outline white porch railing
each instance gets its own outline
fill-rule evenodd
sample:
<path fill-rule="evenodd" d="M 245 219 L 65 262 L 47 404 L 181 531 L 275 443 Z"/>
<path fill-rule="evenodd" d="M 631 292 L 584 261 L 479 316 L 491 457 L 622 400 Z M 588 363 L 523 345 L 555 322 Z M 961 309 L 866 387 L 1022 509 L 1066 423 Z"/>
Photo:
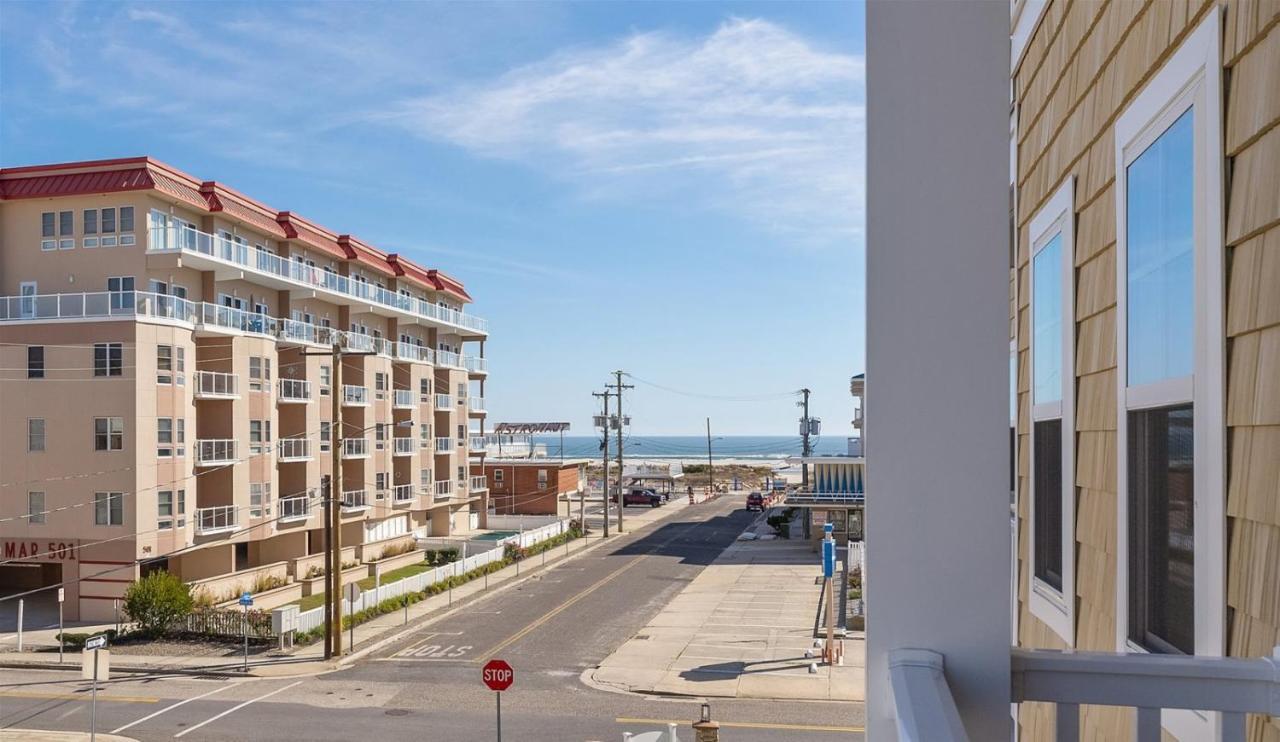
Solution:
<path fill-rule="evenodd" d="M 235 530 L 237 526 L 237 509 L 233 506 L 216 506 L 218 507 L 198 508 L 195 512 L 195 535 L 206 536 L 229 532 Z"/>
<path fill-rule="evenodd" d="M 306 461 L 312 459 L 311 448 L 311 440 L 306 438 L 296 438 L 288 437 L 279 439 L 278 461 L 289 462 Z"/>
<path fill-rule="evenodd" d="M 1054 739 L 1058 742 L 1074 742 L 1080 738 L 1080 705 L 1135 706 L 1133 738 L 1136 742 L 1160 742 L 1162 709 L 1220 713 L 1220 741 L 1244 742 L 1247 714 L 1280 715 L 1280 646 L 1269 657 L 1251 659 L 1197 656 L 1013 649 L 1011 660 L 1013 702 L 1044 702 L 1056 704 Z M 946 680 L 942 654 L 924 649 L 901 649 L 890 652 L 889 667 L 899 739 L 903 742 L 956 742 L 968 739 Z"/>
<path fill-rule="evenodd" d="M 167 295 L 141 291 L 50 294 L 0 297 L 0 322 L 119 317 L 124 318 L 138 316 L 171 319 L 194 324 L 199 314 L 199 303 Z"/>
<path fill-rule="evenodd" d="M 234 462 L 236 458 L 237 441 L 233 439 L 197 439 L 196 444 L 196 465 L 201 466 L 209 466 Z"/>
<path fill-rule="evenodd" d="M 279 512 L 278 521 L 283 522 L 292 522 L 308 518 L 310 513 L 310 498 L 306 495 L 278 499 Z"/>
<path fill-rule="evenodd" d="M 487 361 L 484 357 L 472 356 L 465 356 L 463 359 L 463 364 L 468 372 L 475 374 L 487 374 Z"/>
<path fill-rule="evenodd" d="M 325 291 L 366 302 L 371 302 L 416 316 L 482 333 L 488 332 L 486 320 L 415 297 L 401 294 L 378 286 L 262 251 L 254 250 L 249 246 L 189 227 L 172 227 L 150 230 L 148 253 L 178 252 L 196 255 L 236 266 L 272 278 Z"/>
<path fill-rule="evenodd" d="M 395 349 L 395 353 L 396 357 L 403 360 L 418 361 L 429 363 L 434 363 L 435 359 L 435 354 L 431 348 L 426 347 L 404 342 L 397 342 Z"/>
<path fill-rule="evenodd" d="M 451 409 L 452 405 L 451 395 L 447 394 L 435 394 L 435 410 L 442 410 L 446 411 Z"/>
<path fill-rule="evenodd" d="M 279 382 L 279 402 L 284 403 L 304 403 L 312 400 L 311 382 L 305 380 L 289 379 L 281 379 Z"/>
<path fill-rule="evenodd" d="M 341 509 L 345 512 L 353 512 L 363 510 L 369 507 L 368 495 L 366 489 L 343 491 Z"/>
<path fill-rule="evenodd" d="M 487 476 L 472 476 L 470 479 L 470 489 L 473 493 L 487 490 Z"/>
<path fill-rule="evenodd" d="M 453 491 L 453 484 L 452 480 L 437 480 L 435 488 L 435 500 L 445 500 L 449 499 Z"/>
<path fill-rule="evenodd" d="M 236 374 L 232 373 L 209 371 L 196 371 L 195 376 L 195 384 L 194 395 L 196 399 L 234 399 L 238 397 L 238 378 Z"/>
<path fill-rule="evenodd" d="M 442 366 L 446 366 L 458 368 L 462 368 L 461 356 L 457 352 L 442 350 L 436 350 L 436 364 Z"/>
<path fill-rule="evenodd" d="M 414 438 L 403 437 L 405 438 L 394 438 L 394 446 L 393 455 L 398 456 L 405 456 L 412 455 L 416 448 Z"/>
<path fill-rule="evenodd" d="M 481 397 L 473 396 L 468 399 L 468 406 L 470 413 L 477 414 L 481 414 L 486 413 L 485 398 Z"/>
<path fill-rule="evenodd" d="M 393 406 L 397 409 L 413 409 L 418 405 L 413 390 L 397 389 L 394 392 Z"/>
<path fill-rule="evenodd" d="M 366 438 L 347 438 L 343 440 L 343 458 L 367 458 L 369 455 L 369 440 Z"/>
<path fill-rule="evenodd" d="M 393 486 L 393 504 L 406 504 L 412 501 L 415 497 L 412 484 L 403 484 Z"/>
<path fill-rule="evenodd" d="M 352 385 L 343 385 L 343 404 L 346 406 L 369 406 L 368 387 Z"/>
<path fill-rule="evenodd" d="M 452 451 L 452 439 L 448 437 L 436 437 L 436 444 L 435 448 L 437 453 L 448 453 Z"/>

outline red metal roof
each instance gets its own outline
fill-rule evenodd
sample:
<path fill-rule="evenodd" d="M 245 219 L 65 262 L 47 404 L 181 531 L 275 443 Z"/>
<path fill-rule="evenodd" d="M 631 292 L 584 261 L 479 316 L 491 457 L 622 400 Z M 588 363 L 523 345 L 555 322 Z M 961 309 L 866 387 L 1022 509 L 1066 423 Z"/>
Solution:
<path fill-rule="evenodd" d="M 307 246 L 323 251 L 336 258 L 344 260 L 349 258 L 346 252 L 338 243 L 336 234 L 308 220 L 288 211 L 278 212 L 276 219 L 283 229 L 287 238 L 296 240 Z"/>
<path fill-rule="evenodd" d="M 0 169 L 0 199 L 45 198 L 90 194 L 110 193 L 153 189 L 200 209 L 208 209 L 208 203 L 194 178 L 164 164 L 146 157 Z"/>
<path fill-rule="evenodd" d="M 396 272 L 388 262 L 386 254 L 350 235 L 340 235 L 337 242 L 346 250 L 348 257 L 387 276 L 395 276 Z"/>
<path fill-rule="evenodd" d="M 206 181 L 201 186 L 200 191 L 209 202 L 209 209 L 214 212 L 222 212 L 248 223 L 275 238 L 282 239 L 287 237 L 285 229 L 277 220 L 278 211 L 267 206 L 215 181 Z"/>
<path fill-rule="evenodd" d="M 431 269 L 428 273 L 431 278 L 436 284 L 438 290 L 444 291 L 452 294 L 456 296 L 464 302 L 471 302 L 472 299 L 465 289 L 462 283 L 442 272 L 436 269 Z"/>

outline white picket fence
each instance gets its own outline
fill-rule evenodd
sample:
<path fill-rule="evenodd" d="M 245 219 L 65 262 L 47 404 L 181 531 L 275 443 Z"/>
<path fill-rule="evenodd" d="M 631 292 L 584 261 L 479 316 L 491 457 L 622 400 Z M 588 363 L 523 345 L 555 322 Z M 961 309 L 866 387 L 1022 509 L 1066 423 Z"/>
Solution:
<path fill-rule="evenodd" d="M 495 542 L 495 548 L 468 557 L 364 592 L 351 601 L 344 597 L 342 601 L 342 615 L 346 616 L 377 605 L 382 602 L 409 593 L 422 591 L 431 585 L 501 560 L 506 543 L 517 543 L 522 549 L 556 536 L 568 530 L 569 521 L 563 520 Z M 297 632 L 305 632 L 323 626 L 325 609 L 321 606 L 298 614 Z"/>

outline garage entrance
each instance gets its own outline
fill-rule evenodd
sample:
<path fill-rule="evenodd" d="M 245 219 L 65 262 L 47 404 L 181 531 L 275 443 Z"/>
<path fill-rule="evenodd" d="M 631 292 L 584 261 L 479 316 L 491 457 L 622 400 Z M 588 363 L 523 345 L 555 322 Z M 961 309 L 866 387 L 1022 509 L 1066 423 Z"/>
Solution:
<path fill-rule="evenodd" d="M 50 588 L 23 597 L 24 607 L 24 626 L 25 630 L 56 628 L 58 620 L 57 591 L 56 586 L 62 582 L 62 563 L 19 563 L 0 565 L 0 635 L 16 632 L 18 601 L 13 596 L 44 587 Z"/>

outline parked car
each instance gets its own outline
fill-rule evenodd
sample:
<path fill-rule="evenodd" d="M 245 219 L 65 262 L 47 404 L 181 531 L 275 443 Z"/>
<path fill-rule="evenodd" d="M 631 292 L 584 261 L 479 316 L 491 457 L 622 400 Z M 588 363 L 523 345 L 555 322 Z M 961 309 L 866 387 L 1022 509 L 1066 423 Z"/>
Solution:
<path fill-rule="evenodd" d="M 637 489 L 633 489 L 625 494 L 623 500 L 624 506 L 639 505 L 643 506 L 646 505 L 654 508 L 659 507 L 662 503 L 662 497 L 651 490 Z"/>
<path fill-rule="evenodd" d="M 746 511 L 758 511 L 763 512 L 764 508 L 764 499 L 762 494 L 758 492 L 754 492 L 747 495 L 746 502 Z"/>

